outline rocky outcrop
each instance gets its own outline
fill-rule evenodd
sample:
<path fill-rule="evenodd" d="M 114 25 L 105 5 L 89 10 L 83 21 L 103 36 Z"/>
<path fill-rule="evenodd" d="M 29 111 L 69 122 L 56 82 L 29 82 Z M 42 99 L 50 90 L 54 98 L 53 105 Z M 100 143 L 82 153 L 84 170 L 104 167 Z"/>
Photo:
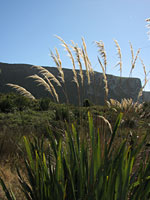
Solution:
<path fill-rule="evenodd" d="M 148 91 L 143 91 L 143 101 L 146 102 L 150 102 L 150 92 Z"/>
<path fill-rule="evenodd" d="M 60 102 L 66 102 L 66 98 L 63 91 L 66 91 L 70 104 L 78 104 L 79 100 L 79 94 L 80 96 L 80 103 L 82 103 L 84 99 L 88 99 L 97 104 L 104 104 L 105 94 L 103 78 L 103 74 L 101 73 L 95 72 L 94 75 L 91 75 L 91 83 L 89 86 L 88 83 L 86 73 L 87 72 L 83 71 L 84 77 L 84 86 L 83 88 L 80 83 L 80 90 L 78 92 L 76 85 L 73 81 L 73 73 L 71 69 L 63 69 L 64 71 L 65 79 L 66 83 L 62 88 L 55 85 L 56 90 L 59 95 Z M 26 78 L 29 76 L 35 74 L 39 72 L 30 65 L 24 64 L 12 64 L 0 63 L 0 92 L 3 93 L 14 91 L 10 87 L 6 86 L 7 83 L 11 83 L 20 85 L 28 90 L 37 98 L 49 96 L 52 98 L 50 94 L 41 86 L 37 86 L 33 79 Z M 107 75 L 108 84 L 109 92 L 108 99 L 112 98 L 119 101 L 123 98 L 132 98 L 135 102 L 137 99 L 137 97 L 141 87 L 141 83 L 140 79 L 136 78 L 126 78 L 122 77 L 122 78 L 115 76 L 111 75 Z M 57 68 L 53 67 L 45 67 L 58 78 L 59 74 Z M 80 78 L 78 74 L 78 80 L 80 82 Z M 78 69 L 77 72 L 78 73 Z"/>

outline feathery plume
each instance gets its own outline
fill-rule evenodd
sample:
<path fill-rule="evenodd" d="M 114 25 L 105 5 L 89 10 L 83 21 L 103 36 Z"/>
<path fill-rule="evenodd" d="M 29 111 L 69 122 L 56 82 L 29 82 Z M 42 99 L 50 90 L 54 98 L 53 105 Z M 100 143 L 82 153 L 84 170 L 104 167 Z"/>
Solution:
<path fill-rule="evenodd" d="M 7 83 L 9 84 L 5 84 L 13 88 L 22 95 L 27 97 L 31 99 L 35 99 L 35 97 L 28 91 L 24 88 L 18 85 L 14 84 L 13 84 Z"/>
<path fill-rule="evenodd" d="M 103 60 L 105 72 L 106 74 L 107 60 L 106 51 L 105 50 L 103 41 L 98 41 L 100 42 L 96 41 L 97 47 L 100 49 L 98 50 Z"/>
<path fill-rule="evenodd" d="M 107 77 L 106 76 L 104 67 L 99 58 L 98 56 L 98 60 L 103 72 L 104 81 L 105 87 L 105 104 L 107 102 L 108 94 L 108 86 Z"/>
<path fill-rule="evenodd" d="M 129 76 L 131 76 L 132 74 L 133 69 L 135 68 L 135 64 L 136 64 L 137 59 L 141 49 L 140 48 L 138 49 L 135 58 L 133 59 L 133 61 L 132 61 L 132 66 L 131 66 L 130 75 Z M 131 51 L 132 54 L 134 53 L 132 52 L 133 50 Z M 131 47 L 130 47 L 131 48 Z M 133 48 L 132 49 L 133 49 Z"/>
<path fill-rule="evenodd" d="M 76 43 L 76 46 L 72 40 L 73 47 L 72 47 L 75 53 L 78 64 L 80 68 L 80 73 L 79 74 L 81 79 L 81 83 L 83 87 L 83 75 L 82 64 L 80 58 L 81 53 L 79 52 L 81 51 Z"/>
<path fill-rule="evenodd" d="M 149 41 L 150 39 L 150 18 L 148 18 L 145 20 L 147 23 L 146 27 L 148 30 L 147 34 L 148 36 Z"/>
<path fill-rule="evenodd" d="M 134 59 L 134 54 L 133 47 L 131 43 L 132 42 L 129 42 L 130 46 L 131 54 L 132 57 L 131 62 L 131 67 L 133 65 Z"/>
<path fill-rule="evenodd" d="M 52 93 L 53 98 L 55 95 L 55 97 L 57 102 L 59 102 L 59 98 L 57 93 L 53 85 L 49 79 L 48 79 L 46 75 L 45 78 L 49 85 L 51 87 L 54 94 L 54 96 L 53 95 Z"/>
<path fill-rule="evenodd" d="M 119 61 L 115 66 L 115 67 L 119 65 L 120 67 L 120 77 L 122 77 L 122 58 L 121 49 L 117 40 L 114 40 L 116 47 L 119 60 Z"/>
<path fill-rule="evenodd" d="M 32 66 L 32 68 L 37 68 L 35 69 L 39 70 L 40 73 L 45 76 L 49 79 L 53 81 L 59 86 L 61 87 L 61 85 L 59 81 L 53 74 L 43 67 L 39 66 Z"/>
<path fill-rule="evenodd" d="M 28 78 L 31 78 L 35 80 L 35 82 L 37 82 L 40 87 L 40 85 L 44 86 L 45 90 L 48 90 L 46 91 L 50 92 L 50 94 L 54 97 L 51 89 L 49 84 L 42 78 L 36 74 L 34 75 L 28 76 Z"/>
<path fill-rule="evenodd" d="M 139 92 L 137 100 L 137 102 L 142 95 L 143 91 L 149 80 L 148 81 L 147 76 L 146 67 L 142 59 L 140 58 L 139 58 L 143 67 L 144 75 L 145 75 L 144 79 L 144 83 Z"/>
<path fill-rule="evenodd" d="M 102 116 L 97 116 L 100 118 L 107 124 L 112 135 L 112 133 L 113 133 L 111 124 L 110 123 L 106 118 Z"/>
<path fill-rule="evenodd" d="M 59 54 L 57 48 L 55 48 L 56 54 L 55 56 L 54 54 L 51 50 L 50 54 L 51 52 L 51 56 L 55 63 L 60 74 L 60 79 L 61 79 L 63 83 L 65 83 L 64 74 L 62 67 L 62 65 Z"/>
<path fill-rule="evenodd" d="M 86 73 L 88 80 L 88 82 L 89 86 L 91 81 L 90 78 L 90 74 L 88 62 L 86 54 L 83 48 L 82 48 L 81 52 L 82 50 L 82 56 L 84 63 L 84 64 L 86 68 Z"/>
<path fill-rule="evenodd" d="M 73 80 L 76 84 L 79 89 L 79 84 L 77 76 L 77 73 L 75 69 L 75 62 L 71 51 L 66 43 L 61 37 L 57 36 L 56 37 L 62 42 L 62 46 L 66 48 L 65 49 L 68 53 L 68 55 L 72 63 L 73 69 L 72 70 L 74 75 Z"/>
<path fill-rule="evenodd" d="M 86 60 L 87 67 L 89 71 L 89 73 L 94 74 L 94 73 L 90 60 L 88 56 L 87 49 L 85 41 L 85 40 L 82 36 L 82 45 L 83 45 L 81 53 L 81 57 L 83 57 L 82 53 L 84 49 L 84 56 Z"/>

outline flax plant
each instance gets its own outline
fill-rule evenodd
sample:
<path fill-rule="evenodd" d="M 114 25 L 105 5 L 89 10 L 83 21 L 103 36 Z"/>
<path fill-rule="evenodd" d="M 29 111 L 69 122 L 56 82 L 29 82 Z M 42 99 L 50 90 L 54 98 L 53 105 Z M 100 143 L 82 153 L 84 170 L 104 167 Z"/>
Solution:
<path fill-rule="evenodd" d="M 86 136 L 85 135 L 86 140 L 82 138 L 75 126 L 72 123 L 72 130 L 67 129 L 65 133 L 64 139 L 57 139 L 51 134 L 48 135 L 49 148 L 46 154 L 44 151 L 44 139 L 39 143 L 36 138 L 33 142 L 30 141 L 24 136 L 24 142 L 27 154 L 27 159 L 25 159 L 25 163 L 27 174 L 27 176 L 25 180 L 17 167 L 18 177 L 22 191 L 23 191 L 27 200 L 66 200 L 70 199 L 75 200 L 83 199 L 90 200 L 115 200 L 140 199 L 147 200 L 150 196 L 150 175 L 149 171 L 150 165 L 150 158 L 144 167 L 140 166 L 140 170 L 134 167 L 136 159 L 144 144 L 146 137 L 144 137 L 134 150 L 128 144 L 126 140 L 124 140 L 120 143 L 116 143 L 115 139 L 122 117 L 122 113 L 118 116 L 117 120 L 109 139 L 107 142 L 102 141 L 103 132 L 101 132 L 94 127 L 92 114 L 88 113 L 88 118 L 89 130 Z M 0 182 L 6 194 L 7 199 L 11 200 L 15 199 L 12 192 L 6 186 L 3 180 L 1 178 Z M 107 120 L 103 118 L 107 125 L 108 124 Z"/>

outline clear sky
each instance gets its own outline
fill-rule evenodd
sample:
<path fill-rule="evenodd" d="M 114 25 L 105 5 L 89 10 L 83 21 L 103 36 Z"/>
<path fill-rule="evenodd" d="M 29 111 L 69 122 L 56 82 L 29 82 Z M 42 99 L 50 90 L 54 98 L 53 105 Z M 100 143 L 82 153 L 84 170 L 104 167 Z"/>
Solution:
<path fill-rule="evenodd" d="M 80 45 L 81 45 L 81 37 L 84 37 L 87 45 L 87 49 L 90 60 L 91 59 L 93 70 L 102 72 L 97 60 L 98 51 L 94 42 L 102 40 L 104 42 L 108 60 L 107 73 L 115 75 L 119 75 L 118 68 L 114 68 L 114 67 L 118 60 L 116 53 L 117 53 L 113 39 L 117 40 L 121 48 L 123 60 L 123 75 L 128 77 L 131 67 L 131 55 L 129 41 L 132 43 L 135 54 L 139 47 L 141 50 L 140 56 L 146 66 L 147 72 L 150 70 L 150 40 L 148 40 L 146 24 L 145 19 L 150 17 L 150 0 L 42 0 L 0 0 L 0 62 L 15 63 L 22 63 L 45 66 L 55 66 L 49 55 L 49 49 L 53 50 L 57 47 L 61 56 L 63 67 L 72 68 L 72 66 L 63 48 L 58 40 L 54 35 L 58 35 L 64 39 L 68 44 L 72 40 Z M 132 76 L 141 78 L 142 83 L 144 78 L 144 74 L 142 66 L 138 60 Z M 150 81 L 146 87 L 146 90 L 150 90 Z"/>

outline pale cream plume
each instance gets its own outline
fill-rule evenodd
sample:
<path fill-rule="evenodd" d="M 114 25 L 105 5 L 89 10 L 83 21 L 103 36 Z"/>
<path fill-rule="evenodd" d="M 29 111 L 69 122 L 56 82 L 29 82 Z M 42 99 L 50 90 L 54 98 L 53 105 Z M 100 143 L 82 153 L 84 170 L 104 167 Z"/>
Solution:
<path fill-rule="evenodd" d="M 114 40 L 116 47 L 119 60 L 119 61 L 115 66 L 115 67 L 119 65 L 120 67 L 120 77 L 122 77 L 122 58 L 121 49 L 117 40 Z"/>
<path fill-rule="evenodd" d="M 100 42 L 96 41 L 96 44 L 99 50 L 98 50 L 103 60 L 105 72 L 106 74 L 107 60 L 106 51 L 105 50 L 103 41 L 98 41 Z"/>
<path fill-rule="evenodd" d="M 104 67 L 99 58 L 98 56 L 98 60 L 103 72 L 104 81 L 105 87 L 105 103 L 107 102 L 108 94 L 109 89 L 108 91 L 108 85 L 107 78 Z"/>
<path fill-rule="evenodd" d="M 38 66 L 32 66 L 32 68 L 37 68 L 35 69 L 39 70 L 40 73 L 45 76 L 49 79 L 54 81 L 57 85 L 61 87 L 61 85 L 58 79 L 51 73 L 46 69 L 44 67 Z"/>
<path fill-rule="evenodd" d="M 66 48 L 65 49 L 68 53 L 69 57 L 71 60 L 73 68 L 72 70 L 74 75 L 73 80 L 76 84 L 79 89 L 79 84 L 77 76 L 77 73 L 75 67 L 75 62 L 71 51 L 66 43 L 61 37 L 57 36 L 56 37 L 62 42 L 62 46 Z"/>
<path fill-rule="evenodd" d="M 22 95 L 27 97 L 31 99 L 35 99 L 35 97 L 28 91 L 24 88 L 18 85 L 9 83 L 7 84 L 5 84 L 13 88 Z"/>

